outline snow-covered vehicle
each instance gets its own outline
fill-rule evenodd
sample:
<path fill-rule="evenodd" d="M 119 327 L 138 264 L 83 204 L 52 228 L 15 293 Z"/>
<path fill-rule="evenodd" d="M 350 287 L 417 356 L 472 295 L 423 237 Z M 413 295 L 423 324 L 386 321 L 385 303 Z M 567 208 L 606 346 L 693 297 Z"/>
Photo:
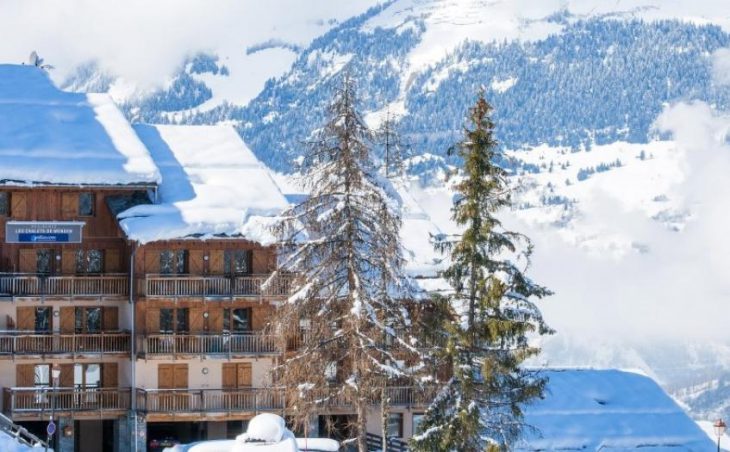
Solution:
<path fill-rule="evenodd" d="M 256 416 L 250 421 L 246 432 L 240 435 L 234 440 L 218 440 L 204 441 L 183 445 L 178 445 L 164 449 L 164 452 L 336 452 L 341 447 L 337 441 L 323 438 L 296 438 L 292 432 L 286 428 L 284 419 L 277 415 L 269 413 L 263 413 Z"/>

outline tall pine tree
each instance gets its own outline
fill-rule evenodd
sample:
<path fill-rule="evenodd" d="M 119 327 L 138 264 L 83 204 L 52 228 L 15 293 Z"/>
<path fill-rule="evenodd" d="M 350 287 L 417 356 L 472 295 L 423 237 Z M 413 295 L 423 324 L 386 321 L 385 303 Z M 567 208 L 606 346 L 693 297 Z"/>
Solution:
<path fill-rule="evenodd" d="M 475 104 L 471 109 L 464 139 L 451 148 L 463 163 L 462 173 L 455 184 L 456 194 L 451 216 L 463 232 L 456 238 L 441 238 L 436 245 L 450 257 L 450 265 L 443 275 L 453 289 L 453 294 L 436 300 L 442 314 L 441 329 L 443 333 L 443 362 L 449 362 L 452 369 L 451 376 L 427 411 L 412 444 L 415 451 L 475 451 L 509 449 L 523 428 L 521 405 L 542 395 L 545 381 L 534 373 L 519 367 L 524 360 L 537 354 L 539 350 L 528 343 L 530 333 L 546 334 L 550 332 L 533 300 L 551 294 L 547 289 L 536 284 L 524 275 L 532 249 L 528 237 L 505 230 L 496 216 L 497 212 L 511 203 L 506 171 L 496 164 L 502 157 L 493 135 L 494 125 L 490 116 L 492 109 L 481 92 Z"/>
<path fill-rule="evenodd" d="M 303 163 L 304 173 L 302 180 L 311 193 L 306 199 L 283 214 L 277 231 L 281 238 L 280 270 L 296 274 L 292 296 L 278 311 L 272 327 L 285 334 L 301 324 L 304 328 L 300 347 L 278 367 L 279 381 L 286 387 L 288 408 L 300 425 L 306 426 L 311 415 L 346 402 L 355 409 L 357 420 L 354 425 L 358 450 L 366 451 L 367 410 L 384 394 L 388 383 L 408 376 L 419 364 L 420 356 L 414 339 L 410 337 L 410 316 L 404 302 L 410 295 L 410 282 L 403 270 L 404 259 L 400 243 L 400 206 L 388 180 L 380 175 L 371 154 L 372 134 L 358 113 L 354 81 L 345 74 L 328 110 L 328 121 L 318 132 Z"/>

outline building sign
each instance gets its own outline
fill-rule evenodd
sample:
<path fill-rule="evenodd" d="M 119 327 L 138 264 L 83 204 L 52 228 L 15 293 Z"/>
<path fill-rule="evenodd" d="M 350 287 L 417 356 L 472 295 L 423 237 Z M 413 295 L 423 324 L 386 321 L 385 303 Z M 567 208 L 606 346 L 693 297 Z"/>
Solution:
<path fill-rule="evenodd" d="M 82 239 L 82 229 L 85 224 L 84 222 L 58 222 L 8 221 L 6 224 L 5 239 L 6 243 L 81 243 Z"/>

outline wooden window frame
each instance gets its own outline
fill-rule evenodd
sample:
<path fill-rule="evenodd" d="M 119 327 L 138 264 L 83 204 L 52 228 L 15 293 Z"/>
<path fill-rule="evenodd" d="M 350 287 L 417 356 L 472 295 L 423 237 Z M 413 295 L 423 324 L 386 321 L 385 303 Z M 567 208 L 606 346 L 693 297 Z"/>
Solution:
<path fill-rule="evenodd" d="M 403 438 L 404 414 L 399 412 L 392 412 L 388 414 L 387 422 L 388 422 L 386 431 L 388 432 L 388 436 L 391 437 Z M 391 433 L 391 428 L 393 418 L 397 423 L 397 435 Z"/>

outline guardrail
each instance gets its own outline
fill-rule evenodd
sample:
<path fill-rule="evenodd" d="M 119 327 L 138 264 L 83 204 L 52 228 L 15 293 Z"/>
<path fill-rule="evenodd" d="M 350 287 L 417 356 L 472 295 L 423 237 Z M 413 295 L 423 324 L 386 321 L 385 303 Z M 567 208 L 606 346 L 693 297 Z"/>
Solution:
<path fill-rule="evenodd" d="M 22 297 L 49 296 L 91 296 L 95 297 L 112 296 L 128 296 L 129 284 L 128 274 L 106 274 L 77 276 L 79 275 L 52 275 L 21 273 L 0 273 L 0 296 Z"/>
<path fill-rule="evenodd" d="M 130 388 L 64 388 L 41 387 L 37 388 L 3 388 L 3 411 L 10 416 L 27 415 L 34 415 L 45 416 L 53 412 L 71 412 L 76 413 L 85 412 L 126 411 L 130 409 L 131 393 Z"/>
<path fill-rule="evenodd" d="M 138 410 L 147 413 L 209 413 L 246 412 L 257 413 L 263 411 L 284 410 L 284 391 L 276 389 L 257 388 L 237 389 L 137 389 L 136 393 Z"/>
<path fill-rule="evenodd" d="M 292 277 L 288 276 L 279 276 L 264 288 L 264 283 L 269 279 L 270 275 L 254 275 L 236 276 L 214 275 L 209 276 L 191 275 L 158 275 L 148 274 L 145 278 L 145 295 L 149 298 L 168 298 L 191 297 L 220 298 L 255 297 L 282 297 L 288 295 L 290 289 Z"/>
<path fill-rule="evenodd" d="M 41 333 L 13 330 L 11 331 L 0 331 L 0 355 L 40 355 L 63 354 L 106 354 L 129 353 L 131 348 L 131 337 L 129 332 L 111 331 L 113 332 L 102 331 L 98 333 L 71 334 L 55 333 Z"/>
<path fill-rule="evenodd" d="M 138 353 L 148 356 L 153 355 L 175 355 L 179 354 L 212 355 L 266 354 L 278 353 L 277 336 L 255 333 L 237 334 L 218 333 L 219 334 L 146 334 L 137 336 Z"/>

